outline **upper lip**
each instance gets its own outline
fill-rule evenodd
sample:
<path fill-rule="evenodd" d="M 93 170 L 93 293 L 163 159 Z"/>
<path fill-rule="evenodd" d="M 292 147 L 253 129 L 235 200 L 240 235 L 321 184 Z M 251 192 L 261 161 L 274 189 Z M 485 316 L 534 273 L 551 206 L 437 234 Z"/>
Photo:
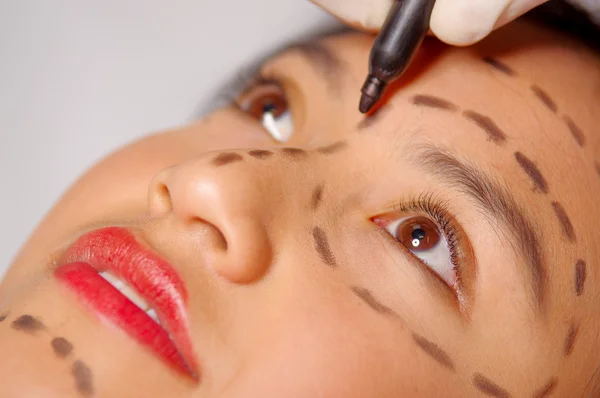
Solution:
<path fill-rule="evenodd" d="M 189 367 L 189 372 L 194 378 L 198 378 L 197 363 L 194 356 L 188 325 L 187 300 L 188 296 L 184 282 L 172 265 L 140 244 L 129 230 L 119 227 L 108 227 L 87 233 L 76 240 L 66 251 L 58 263 L 59 266 L 69 263 L 82 262 L 89 264 L 99 272 L 107 271 L 124 281 L 137 291 L 157 313 L 162 325 L 169 335 Z"/>

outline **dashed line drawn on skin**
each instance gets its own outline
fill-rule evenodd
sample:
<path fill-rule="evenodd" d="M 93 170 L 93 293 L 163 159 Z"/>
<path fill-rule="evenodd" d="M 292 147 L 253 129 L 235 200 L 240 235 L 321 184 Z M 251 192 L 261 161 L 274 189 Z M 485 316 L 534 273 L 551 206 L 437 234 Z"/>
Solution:
<path fill-rule="evenodd" d="M 516 151 L 514 155 L 517 162 L 521 168 L 530 178 L 534 184 L 535 189 L 545 194 L 549 193 L 548 183 L 535 163 L 520 152 Z"/>
<path fill-rule="evenodd" d="M 221 153 L 215 157 L 212 161 L 213 165 L 218 166 L 223 166 L 225 165 L 243 160 L 243 158 L 240 154 L 236 153 Z"/>
<path fill-rule="evenodd" d="M 535 83 L 529 87 L 535 96 L 539 100 L 551 111 L 554 113 L 558 112 L 558 107 L 555 102 L 550 96 L 547 92 L 537 85 Z"/>
<path fill-rule="evenodd" d="M 426 107 L 430 108 L 443 110 L 448 111 L 456 111 L 460 108 L 458 106 L 446 100 L 435 96 L 429 95 L 416 95 L 411 98 L 411 103 L 416 106 Z"/>
<path fill-rule="evenodd" d="M 535 393 L 534 392 L 533 398 L 547 398 L 555 389 L 557 384 L 557 380 L 554 376 L 553 378 Z"/>
<path fill-rule="evenodd" d="M 586 138 L 583 132 L 579 126 L 574 122 L 572 118 L 564 114 L 562 118 L 566 125 L 577 144 L 581 147 L 585 147 L 586 143 Z"/>
<path fill-rule="evenodd" d="M 322 261 L 327 265 L 333 268 L 337 268 L 335 257 L 330 247 L 328 239 L 325 232 L 319 227 L 313 227 L 312 233 L 314 241 L 315 249 L 319 255 Z"/>
<path fill-rule="evenodd" d="M 313 191 L 311 199 L 311 208 L 315 211 L 317 210 L 322 201 L 323 192 L 324 186 L 322 185 L 318 185 Z"/>
<path fill-rule="evenodd" d="M 84 362 L 80 360 L 75 360 L 71 368 L 71 373 L 75 379 L 76 387 L 80 394 L 86 397 L 90 397 L 94 394 L 93 381 L 92 373 L 90 369 Z"/>
<path fill-rule="evenodd" d="M 355 293 L 355 295 L 358 297 L 370 307 L 377 312 L 381 314 L 388 315 L 395 314 L 393 310 L 383 304 L 373 296 L 373 294 L 368 289 L 360 287 L 355 286 L 350 289 Z"/>
<path fill-rule="evenodd" d="M 294 160 L 300 160 L 305 158 L 309 155 L 308 154 L 305 150 L 299 148 L 295 148 L 287 147 L 281 149 L 281 153 L 289 158 L 293 159 Z"/>
<path fill-rule="evenodd" d="M 510 394 L 508 392 L 486 377 L 479 373 L 475 373 L 472 380 L 474 385 L 479 391 L 488 396 L 499 398 L 510 398 Z"/>
<path fill-rule="evenodd" d="M 517 74 L 514 70 L 504 63 L 494 58 L 490 57 L 484 57 L 483 60 L 485 62 L 492 67 L 497 70 L 509 76 L 516 76 Z"/>
<path fill-rule="evenodd" d="M 439 346 L 423 337 L 413 333 L 412 336 L 415 342 L 423 351 L 440 364 L 450 370 L 455 372 L 455 367 L 453 362 L 448 354 L 443 350 Z"/>
<path fill-rule="evenodd" d="M 565 356 L 569 356 L 573 351 L 579 328 L 576 324 L 571 324 L 564 343 L 564 354 Z"/>
<path fill-rule="evenodd" d="M 572 224 L 564 208 L 560 203 L 555 201 L 556 202 L 552 202 L 552 206 L 557 217 L 562 227 L 563 235 L 571 242 L 576 242 L 576 237 L 575 232 Z"/>
<path fill-rule="evenodd" d="M 66 339 L 62 337 L 56 337 L 51 342 L 51 346 L 55 354 L 60 358 L 66 358 L 73 350 L 73 345 Z"/>
<path fill-rule="evenodd" d="M 586 263 L 583 259 L 579 259 L 576 263 L 575 268 L 575 291 L 577 296 L 581 296 L 583 294 L 585 285 L 586 275 Z"/>
<path fill-rule="evenodd" d="M 317 152 L 327 155 L 336 153 L 346 148 L 348 144 L 344 141 L 338 141 L 334 143 L 333 144 L 318 148 L 317 147 Z"/>
<path fill-rule="evenodd" d="M 504 144 L 507 140 L 507 138 L 503 131 L 501 130 L 491 118 L 471 110 L 465 110 L 462 115 L 468 120 L 472 122 L 486 133 L 489 140 L 499 145 Z"/>
<path fill-rule="evenodd" d="M 39 331 L 46 329 L 45 325 L 37 318 L 31 315 L 24 314 L 26 315 L 22 315 L 13 321 L 11 325 L 13 329 L 27 333 L 34 334 Z"/>
<path fill-rule="evenodd" d="M 261 160 L 266 159 L 270 157 L 274 154 L 272 151 L 266 150 L 252 150 L 248 152 L 248 155 L 257 159 Z"/>
<path fill-rule="evenodd" d="M 72 364 L 71 369 L 71 373 L 75 380 L 76 387 L 79 393 L 85 398 L 94 396 L 93 379 L 91 370 L 82 360 L 75 360 Z M 11 327 L 16 330 L 24 332 L 28 334 L 34 334 L 39 331 L 45 331 L 48 329 L 39 318 L 28 314 L 23 314 L 11 322 Z M 55 337 L 50 341 L 50 345 L 55 355 L 61 359 L 65 359 L 74 352 L 74 346 L 65 337 Z M 0 322 L 6 320 L 11 312 L 7 312 L 0 315 Z"/>

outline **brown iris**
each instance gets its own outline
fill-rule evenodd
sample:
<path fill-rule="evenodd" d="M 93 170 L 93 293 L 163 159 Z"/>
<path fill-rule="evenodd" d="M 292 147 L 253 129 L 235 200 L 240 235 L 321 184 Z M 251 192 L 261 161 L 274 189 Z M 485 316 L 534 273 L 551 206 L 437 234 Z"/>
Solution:
<path fill-rule="evenodd" d="M 278 84 L 270 82 L 265 82 L 254 87 L 244 94 L 239 102 L 242 109 L 247 112 L 253 117 L 258 120 L 262 120 L 265 113 L 270 112 L 275 119 L 280 116 L 288 110 L 288 103 L 284 91 Z"/>
<path fill-rule="evenodd" d="M 441 236 L 435 223 L 424 217 L 413 217 L 404 221 L 397 227 L 396 236 L 399 242 L 412 251 L 425 251 L 431 249 L 436 246 L 439 241 Z"/>

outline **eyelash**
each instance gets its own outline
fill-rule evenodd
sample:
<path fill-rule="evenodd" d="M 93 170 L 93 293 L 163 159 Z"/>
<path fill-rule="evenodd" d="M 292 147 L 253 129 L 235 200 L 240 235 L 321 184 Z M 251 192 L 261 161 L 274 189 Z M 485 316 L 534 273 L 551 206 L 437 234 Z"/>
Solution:
<path fill-rule="evenodd" d="M 219 96 L 220 100 L 229 105 L 233 105 L 239 108 L 240 107 L 238 101 L 240 96 L 255 87 L 262 84 L 272 84 L 281 85 L 277 79 L 269 78 L 260 73 L 244 71 L 242 71 L 236 75 L 232 81 L 232 83 L 223 89 Z"/>
<path fill-rule="evenodd" d="M 410 198 L 403 202 L 394 205 L 394 212 L 404 215 L 410 212 L 423 212 L 435 222 L 447 244 L 450 255 L 450 260 L 457 277 L 456 284 L 460 285 L 460 264 L 463 257 L 463 252 L 461 244 L 460 234 L 455 224 L 455 219 L 451 214 L 445 201 L 431 193 L 424 193 L 415 198 Z"/>

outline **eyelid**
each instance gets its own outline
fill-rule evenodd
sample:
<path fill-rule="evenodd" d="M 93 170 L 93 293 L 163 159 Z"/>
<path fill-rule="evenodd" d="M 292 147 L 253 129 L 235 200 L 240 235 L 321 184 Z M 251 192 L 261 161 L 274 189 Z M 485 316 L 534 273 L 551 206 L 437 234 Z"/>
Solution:
<path fill-rule="evenodd" d="M 265 86 L 270 85 L 275 86 L 279 89 L 287 96 L 285 89 L 282 85 L 280 81 L 260 75 L 256 76 L 247 82 L 247 84 L 241 92 L 235 97 L 234 102 L 235 106 L 236 106 L 242 110 L 246 110 L 243 104 L 249 95 L 256 89 L 261 86 Z"/>
<path fill-rule="evenodd" d="M 452 206 L 450 202 L 432 192 L 426 192 L 418 196 L 409 197 L 394 204 L 389 212 L 384 212 L 385 216 L 371 217 L 372 221 L 381 226 L 376 219 L 405 217 L 409 213 L 425 215 L 438 225 L 444 238 L 448 243 L 448 228 L 451 228 L 456 240 L 456 246 L 452 249 L 456 251 L 458 264 L 456 268 L 457 276 L 457 288 L 452 288 L 434 271 L 428 267 L 407 248 L 386 232 L 387 237 L 393 240 L 394 244 L 406 252 L 412 260 L 419 263 L 420 267 L 425 267 L 430 275 L 443 284 L 445 292 L 452 292 L 452 297 L 457 300 L 460 312 L 464 314 L 469 314 L 474 296 L 474 291 L 476 260 L 470 240 L 451 210 Z M 440 220 L 449 225 L 440 225 Z"/>

